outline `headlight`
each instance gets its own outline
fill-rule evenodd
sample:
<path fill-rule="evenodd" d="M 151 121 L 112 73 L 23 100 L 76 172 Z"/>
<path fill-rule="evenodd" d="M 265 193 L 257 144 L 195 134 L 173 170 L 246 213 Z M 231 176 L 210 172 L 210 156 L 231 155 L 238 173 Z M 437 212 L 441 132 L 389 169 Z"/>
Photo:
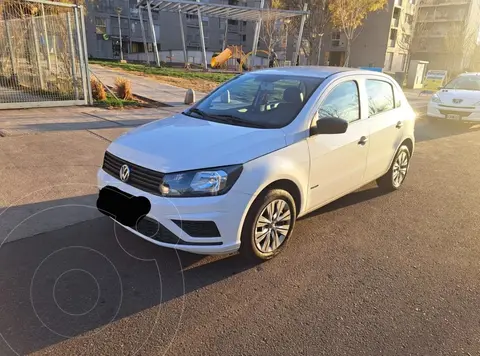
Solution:
<path fill-rule="evenodd" d="M 242 165 L 229 166 L 216 168 L 173 173 L 165 175 L 162 182 L 158 188 L 162 196 L 175 197 L 189 197 L 212 196 L 225 194 L 233 185 L 241 174 L 243 167 Z"/>
<path fill-rule="evenodd" d="M 434 94 L 431 99 L 432 102 L 435 103 L 441 103 L 441 101 L 438 95 L 436 94 Z"/>

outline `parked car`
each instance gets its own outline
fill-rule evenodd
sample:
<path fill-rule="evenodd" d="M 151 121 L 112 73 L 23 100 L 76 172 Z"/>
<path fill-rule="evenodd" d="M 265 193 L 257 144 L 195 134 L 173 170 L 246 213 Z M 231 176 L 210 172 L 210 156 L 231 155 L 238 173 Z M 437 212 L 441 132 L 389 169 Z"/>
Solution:
<path fill-rule="evenodd" d="M 429 118 L 436 119 L 442 119 L 471 122 L 480 122 L 480 73 L 464 73 L 455 78 L 433 95 L 428 105 L 427 114 Z"/>
<path fill-rule="evenodd" d="M 230 253 L 239 250 L 246 256 L 262 260 L 270 259 L 281 251 L 292 236 L 296 219 L 333 201 L 375 180 L 382 189 L 392 191 L 400 188 L 406 177 L 414 147 L 414 128 L 415 114 L 397 83 L 389 76 L 376 72 L 332 67 L 287 67 L 258 71 L 238 76 L 218 88 L 198 103 L 180 114 L 142 126 L 120 137 L 109 146 L 98 174 L 99 196 L 97 203 L 99 210 L 135 234 L 157 245 L 202 254 Z"/>

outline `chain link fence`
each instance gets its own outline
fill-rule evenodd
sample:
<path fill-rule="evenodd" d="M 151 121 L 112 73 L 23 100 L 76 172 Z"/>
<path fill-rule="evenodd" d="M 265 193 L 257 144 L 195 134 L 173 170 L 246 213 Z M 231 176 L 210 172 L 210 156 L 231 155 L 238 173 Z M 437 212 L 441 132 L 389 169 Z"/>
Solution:
<path fill-rule="evenodd" d="M 40 0 L 7 0 L 0 3 L 0 109 L 76 105 L 82 105 L 91 103 L 90 91 L 90 83 L 88 77 L 88 60 L 86 48 L 85 32 L 84 11 L 80 6 Z"/>

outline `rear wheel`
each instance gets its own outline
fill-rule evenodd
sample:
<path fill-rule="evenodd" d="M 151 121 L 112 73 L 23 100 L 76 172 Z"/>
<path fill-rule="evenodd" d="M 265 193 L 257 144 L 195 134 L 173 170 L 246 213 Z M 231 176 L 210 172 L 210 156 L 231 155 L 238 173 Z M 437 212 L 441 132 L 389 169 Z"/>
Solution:
<path fill-rule="evenodd" d="M 291 235 L 295 224 L 296 216 L 296 209 L 294 199 L 287 191 L 279 189 L 274 189 L 260 196 L 252 205 L 248 213 L 242 230 L 242 234 L 240 251 L 245 257 L 255 260 L 267 260 L 272 258 L 282 251 Z"/>
<path fill-rule="evenodd" d="M 393 191 L 399 189 L 402 185 L 407 175 L 410 163 L 410 159 L 411 155 L 410 151 L 406 145 L 402 145 L 397 152 L 390 168 L 388 172 L 377 180 L 377 183 L 380 188 L 386 191 Z"/>

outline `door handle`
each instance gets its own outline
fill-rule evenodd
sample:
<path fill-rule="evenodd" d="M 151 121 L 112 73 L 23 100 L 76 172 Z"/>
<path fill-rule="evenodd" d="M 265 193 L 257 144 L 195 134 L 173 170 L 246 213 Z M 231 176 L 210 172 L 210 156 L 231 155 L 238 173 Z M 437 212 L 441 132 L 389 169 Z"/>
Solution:
<path fill-rule="evenodd" d="M 359 141 L 358 144 L 363 146 L 368 142 L 368 138 L 366 136 L 362 136 Z"/>
<path fill-rule="evenodd" d="M 398 123 L 397 121 L 396 128 L 399 129 L 404 126 L 403 125 L 403 124 L 400 120 Z"/>

